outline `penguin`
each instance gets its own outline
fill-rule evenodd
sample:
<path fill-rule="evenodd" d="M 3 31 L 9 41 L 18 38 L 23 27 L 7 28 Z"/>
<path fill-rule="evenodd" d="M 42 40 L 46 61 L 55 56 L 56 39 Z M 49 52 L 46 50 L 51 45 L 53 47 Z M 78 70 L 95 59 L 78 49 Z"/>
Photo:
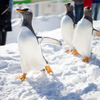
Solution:
<path fill-rule="evenodd" d="M 65 4 L 67 11 L 67 13 L 62 17 L 61 22 L 61 30 L 62 38 L 64 39 L 65 43 L 69 45 L 70 49 L 69 47 L 69 50 L 65 51 L 68 53 L 72 52 L 73 46 L 72 42 L 73 38 L 74 29 L 75 25 L 75 18 L 73 14 L 73 5 L 70 4 L 72 3 L 68 3 L 66 4 Z"/>
<path fill-rule="evenodd" d="M 87 6 L 87 7 L 84 8 L 84 13 L 83 17 L 78 23 L 75 29 L 75 31 L 73 41 L 73 45 L 75 48 L 75 49 L 72 53 L 73 55 L 77 55 L 80 54 L 86 58 L 81 61 L 85 62 L 89 62 L 89 58 L 91 54 L 92 43 L 93 37 L 93 26 L 92 13 L 92 9 L 91 8 Z"/>
<path fill-rule="evenodd" d="M 27 75 L 30 71 L 34 71 L 47 70 L 47 73 L 53 73 L 52 69 L 51 69 L 43 55 L 40 44 L 39 45 L 38 39 L 32 27 L 32 16 L 33 16 L 32 12 L 29 8 L 26 8 L 22 9 L 17 9 L 17 11 L 21 13 L 23 17 L 23 21 L 22 23 L 21 30 L 17 38 L 18 46 L 20 55 L 21 63 L 21 67 L 23 74 L 21 76 L 17 77 L 16 78 L 16 79 L 20 79 L 21 81 L 25 81 Z"/>

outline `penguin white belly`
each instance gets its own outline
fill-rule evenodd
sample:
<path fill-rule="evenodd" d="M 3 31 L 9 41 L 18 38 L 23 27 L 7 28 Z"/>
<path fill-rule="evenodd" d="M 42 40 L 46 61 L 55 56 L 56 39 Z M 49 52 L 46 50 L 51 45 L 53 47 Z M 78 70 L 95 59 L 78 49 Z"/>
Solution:
<path fill-rule="evenodd" d="M 61 23 L 61 29 L 62 37 L 67 44 L 71 47 L 72 50 L 73 46 L 72 43 L 73 37 L 73 31 L 74 27 L 73 29 L 74 25 L 73 27 L 73 22 L 71 18 L 67 15 L 66 15 L 62 18 Z"/>
<path fill-rule="evenodd" d="M 22 72 L 25 73 L 26 73 L 30 71 L 40 71 L 42 69 L 46 66 L 46 62 L 44 58 L 43 57 L 42 53 L 41 48 L 37 40 L 35 35 L 26 27 L 22 26 L 22 28 L 21 32 L 18 36 L 18 44 L 21 60 L 21 64 Z"/>
<path fill-rule="evenodd" d="M 78 23 L 76 27 L 74 36 L 73 40 L 73 44 L 76 49 L 81 55 L 86 57 L 90 57 L 92 45 L 92 37 L 93 39 L 92 35 L 92 31 L 93 27 L 91 22 L 90 22 L 86 19 L 81 19 Z"/>

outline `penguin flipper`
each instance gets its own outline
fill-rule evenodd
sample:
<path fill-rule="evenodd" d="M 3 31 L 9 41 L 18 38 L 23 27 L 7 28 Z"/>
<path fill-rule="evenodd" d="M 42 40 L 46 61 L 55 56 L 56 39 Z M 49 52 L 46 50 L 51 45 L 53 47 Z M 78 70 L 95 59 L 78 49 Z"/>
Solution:
<path fill-rule="evenodd" d="M 95 36 L 100 37 L 100 32 L 96 32 L 95 35 Z"/>
<path fill-rule="evenodd" d="M 61 41 L 58 40 L 50 37 L 38 37 L 39 42 L 42 44 L 48 44 L 46 43 L 50 44 L 54 44 L 59 46 L 63 46 L 62 45 Z"/>
<path fill-rule="evenodd" d="M 100 31 L 94 28 L 93 29 L 93 34 L 98 37 L 100 37 Z"/>

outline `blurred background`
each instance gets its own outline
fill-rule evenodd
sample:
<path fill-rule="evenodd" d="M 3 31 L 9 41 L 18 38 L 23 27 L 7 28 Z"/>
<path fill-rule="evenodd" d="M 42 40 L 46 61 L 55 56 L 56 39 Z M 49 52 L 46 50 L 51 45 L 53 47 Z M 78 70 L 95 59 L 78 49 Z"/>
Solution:
<path fill-rule="evenodd" d="M 7 36 L 7 43 L 11 43 L 16 41 L 17 40 L 16 38 L 18 34 L 18 30 L 19 32 L 21 27 L 22 21 L 22 15 L 18 12 L 15 10 L 18 8 L 22 8 L 27 7 L 31 9 L 33 13 L 33 19 L 32 26 L 33 26 L 36 33 L 41 34 L 41 31 L 42 32 L 54 30 L 60 28 L 60 25 L 62 17 L 65 15 L 66 11 L 66 7 L 63 5 L 69 2 L 73 4 L 74 7 L 74 3 L 73 0 L 13 0 L 13 4 L 12 17 L 12 28 L 13 28 L 11 32 L 10 31 L 8 35 Z M 93 21 L 94 25 L 95 25 L 96 29 L 100 29 L 98 26 L 100 23 L 100 21 L 99 21 L 98 21 L 98 25 L 97 23 L 95 24 L 96 21 Z M 100 20 L 100 15 L 99 13 L 98 15 L 98 20 L 99 20 Z M 99 12 L 100 14 L 100 6 L 99 8 Z M 14 33 L 14 36 L 11 34 Z M 75 11 L 74 9 L 74 13 L 75 15 Z M 40 33 L 38 33 L 39 31 Z"/>
<path fill-rule="evenodd" d="M 65 12 L 66 10 L 65 6 L 64 5 L 64 4 L 69 2 L 73 3 L 73 1 L 71 0 L 13 0 L 13 8 L 12 15 L 12 19 L 21 17 L 21 15 L 15 10 L 18 8 L 28 7 L 32 10 L 33 14 L 33 17 L 42 16 L 54 15 L 58 15 Z"/>
<path fill-rule="evenodd" d="M 66 6 L 65 8 L 64 4 L 69 2 L 73 4 L 74 6 L 74 4 L 73 0 L 13 0 L 13 8 L 12 15 L 12 19 L 17 18 L 21 18 L 22 17 L 21 14 L 20 14 L 15 10 L 18 8 L 28 7 L 32 10 L 33 14 L 33 17 L 42 16 L 54 15 L 58 15 L 66 12 Z M 100 20 L 100 6 L 99 8 L 99 13 L 97 17 L 97 20 Z"/>

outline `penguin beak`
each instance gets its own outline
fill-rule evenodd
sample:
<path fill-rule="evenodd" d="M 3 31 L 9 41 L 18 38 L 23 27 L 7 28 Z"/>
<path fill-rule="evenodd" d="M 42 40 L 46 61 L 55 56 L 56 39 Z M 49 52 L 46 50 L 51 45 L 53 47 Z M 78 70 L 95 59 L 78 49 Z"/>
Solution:
<path fill-rule="evenodd" d="M 69 5 L 65 4 L 66 7 Z"/>
<path fill-rule="evenodd" d="M 87 10 L 88 11 L 90 9 L 85 8 L 84 10 L 86 11 Z"/>
<path fill-rule="evenodd" d="M 17 9 L 18 12 L 24 12 L 25 13 L 23 10 Z"/>

